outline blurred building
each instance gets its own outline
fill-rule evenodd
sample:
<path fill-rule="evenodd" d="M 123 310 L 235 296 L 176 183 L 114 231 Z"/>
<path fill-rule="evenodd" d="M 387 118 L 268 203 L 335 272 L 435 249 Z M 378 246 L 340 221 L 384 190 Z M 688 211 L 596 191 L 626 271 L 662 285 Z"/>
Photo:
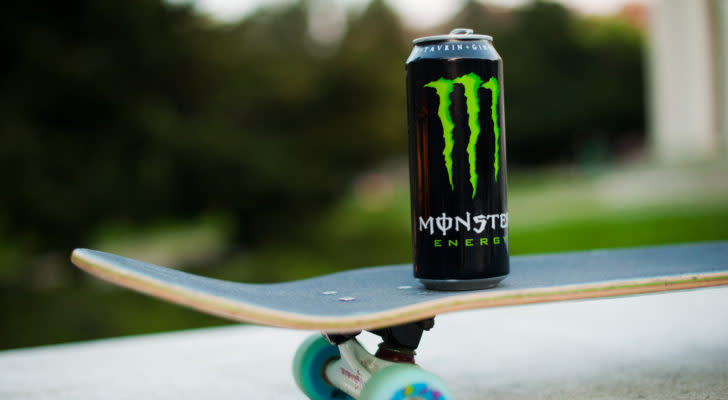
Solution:
<path fill-rule="evenodd" d="M 655 0 L 650 15 L 649 23 L 650 47 L 649 62 L 651 108 L 650 113 L 650 146 L 655 158 L 664 162 L 675 162 L 714 158 L 728 154 L 728 116 L 725 111 L 728 101 L 728 2 L 724 0 Z"/>

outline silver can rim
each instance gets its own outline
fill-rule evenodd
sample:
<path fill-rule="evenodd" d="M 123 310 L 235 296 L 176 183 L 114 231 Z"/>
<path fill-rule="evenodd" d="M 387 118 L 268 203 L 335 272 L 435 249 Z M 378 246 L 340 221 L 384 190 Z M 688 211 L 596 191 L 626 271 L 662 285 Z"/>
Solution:
<path fill-rule="evenodd" d="M 466 291 L 486 289 L 494 288 L 497 285 L 509 275 L 500 276 L 481 279 L 464 279 L 460 280 L 456 279 L 448 279 L 442 280 L 434 279 L 416 278 L 424 285 L 426 289 L 440 291 Z"/>
<path fill-rule="evenodd" d="M 474 34 L 474 30 L 467 28 L 457 28 L 452 30 L 449 34 L 445 35 L 438 35 L 428 36 L 417 38 L 413 40 L 413 44 L 419 44 L 427 42 L 443 41 L 452 40 L 486 40 L 491 41 L 493 40 L 492 36 L 488 35 L 480 34 Z"/>

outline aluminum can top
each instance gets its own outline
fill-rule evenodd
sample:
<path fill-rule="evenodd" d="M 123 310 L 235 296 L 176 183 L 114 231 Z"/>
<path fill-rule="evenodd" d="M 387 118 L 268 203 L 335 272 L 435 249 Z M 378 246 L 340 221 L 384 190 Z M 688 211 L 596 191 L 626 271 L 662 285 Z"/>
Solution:
<path fill-rule="evenodd" d="M 438 35 L 419 38 L 413 41 L 414 45 L 411 53 L 406 62 L 408 64 L 422 60 L 443 60 L 452 61 L 463 59 L 501 60 L 493 44 L 491 35 L 474 34 L 472 29 L 457 28 L 453 30 L 447 35 Z"/>
<path fill-rule="evenodd" d="M 431 42 L 437 42 L 455 40 L 460 40 L 464 41 L 469 40 L 486 40 L 491 41 L 493 40 L 492 36 L 488 35 L 478 34 L 474 34 L 474 31 L 472 29 L 462 28 L 457 28 L 452 30 L 449 34 L 445 35 L 439 35 L 429 36 L 417 38 L 413 40 L 413 44 L 421 44 Z"/>

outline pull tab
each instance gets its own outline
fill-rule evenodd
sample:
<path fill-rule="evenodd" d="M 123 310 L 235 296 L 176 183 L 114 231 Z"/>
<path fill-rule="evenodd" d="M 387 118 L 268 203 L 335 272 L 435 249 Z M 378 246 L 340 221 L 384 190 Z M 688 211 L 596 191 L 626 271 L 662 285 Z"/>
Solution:
<path fill-rule="evenodd" d="M 450 35 L 469 35 L 473 34 L 474 31 L 472 29 L 464 28 L 455 28 L 457 29 L 453 29 L 450 33 Z"/>

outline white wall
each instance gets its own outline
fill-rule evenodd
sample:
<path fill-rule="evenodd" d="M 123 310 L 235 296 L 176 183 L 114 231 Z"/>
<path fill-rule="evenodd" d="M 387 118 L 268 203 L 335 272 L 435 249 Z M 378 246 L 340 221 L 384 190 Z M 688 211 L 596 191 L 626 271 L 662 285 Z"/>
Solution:
<path fill-rule="evenodd" d="M 722 132 L 722 155 L 728 155 L 728 0 L 713 0 L 716 5 L 719 23 L 716 31 L 719 36 L 717 48 L 720 53 L 721 58 L 718 63 L 719 68 L 720 89 L 718 114 L 720 123 L 720 129 Z"/>
<path fill-rule="evenodd" d="M 726 89 L 717 87 L 717 72 L 722 60 L 718 58 L 711 25 L 711 11 L 721 7 L 724 23 L 727 6 L 711 7 L 710 0 L 657 0 L 653 4 L 650 20 L 650 41 L 648 61 L 650 113 L 649 142 L 653 157 L 660 161 L 670 163 L 717 157 L 721 152 L 720 146 L 726 143 L 719 132 L 725 114 L 719 108 L 719 101 Z M 727 0 L 719 0 L 722 4 Z"/>

